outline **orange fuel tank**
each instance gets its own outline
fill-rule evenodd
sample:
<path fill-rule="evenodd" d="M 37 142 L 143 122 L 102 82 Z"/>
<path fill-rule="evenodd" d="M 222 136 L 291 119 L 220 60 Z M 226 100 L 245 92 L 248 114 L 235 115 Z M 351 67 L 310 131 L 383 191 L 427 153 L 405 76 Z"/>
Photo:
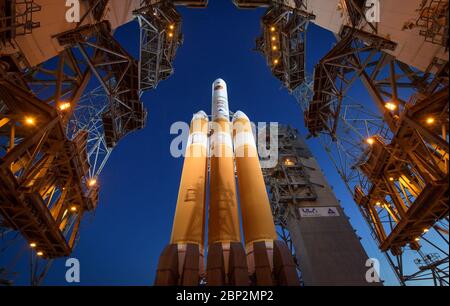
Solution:
<path fill-rule="evenodd" d="M 176 244 L 191 243 L 200 245 L 203 249 L 204 244 L 205 230 L 205 210 L 207 174 L 208 116 L 202 111 L 195 114 L 192 120 L 190 128 L 190 133 L 188 141 L 180 184 L 171 238 L 171 243 Z"/>
<path fill-rule="evenodd" d="M 245 243 L 247 249 L 251 243 L 262 241 L 272 241 L 277 239 L 277 236 L 274 223 L 269 201 L 257 151 L 250 120 L 243 112 L 237 111 L 233 117 L 233 134 L 235 153 L 237 175 L 239 191 L 239 195 Z"/>
<path fill-rule="evenodd" d="M 231 124 L 229 118 L 228 99 L 226 83 L 220 79 L 213 83 L 213 98 L 212 113 L 213 119 L 210 138 L 211 150 L 210 189 L 208 239 L 210 245 L 214 243 L 225 242 L 241 242 L 239 221 L 237 195 L 234 167 L 234 162 L 231 131 Z"/>

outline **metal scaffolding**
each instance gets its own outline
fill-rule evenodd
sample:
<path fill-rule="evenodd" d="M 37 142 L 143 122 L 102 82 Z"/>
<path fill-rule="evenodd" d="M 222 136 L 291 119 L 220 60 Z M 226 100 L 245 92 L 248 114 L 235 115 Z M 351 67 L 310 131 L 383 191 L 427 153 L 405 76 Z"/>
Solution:
<path fill-rule="evenodd" d="M 264 55 L 271 70 L 275 77 L 281 81 L 285 87 L 290 90 L 294 89 L 304 82 L 305 68 L 306 33 L 309 22 L 315 18 L 312 14 L 306 12 L 307 7 L 304 1 L 297 1 L 296 8 L 286 6 L 283 2 L 279 3 L 274 1 L 262 18 L 261 24 L 263 35 L 256 40 L 256 50 L 260 52 Z"/>
<path fill-rule="evenodd" d="M 448 0 L 427 0 L 422 3 L 420 10 L 420 15 L 415 25 L 420 29 L 420 33 L 425 39 L 425 41 L 440 45 L 448 48 L 449 28 L 449 5 Z"/>
<path fill-rule="evenodd" d="M 33 0 L 5 0 L 0 2 L 0 49 L 7 44 L 10 44 L 15 37 L 31 33 L 34 29 L 40 26 L 40 22 L 36 21 L 33 16 L 33 14 L 41 10 L 41 6 Z"/>
<path fill-rule="evenodd" d="M 1 57 L 0 66 L 0 209 L 2 217 L 1 227 L 7 227 L 9 232 L 19 232 L 31 248 L 31 285 L 38 285 L 43 281 L 54 259 L 69 255 L 77 242 L 80 224 L 85 213 L 95 210 L 99 199 L 99 176 L 117 143 L 128 134 L 145 126 L 147 113 L 140 99 L 145 90 L 154 89 L 159 82 L 169 77 L 173 70 L 172 64 L 177 48 L 181 43 L 181 18 L 173 6 L 205 7 L 208 1 L 142 1 L 142 7 L 135 12 L 141 28 L 141 59 L 137 62 L 113 37 L 111 26 L 105 15 L 110 4 L 109 0 L 89 0 L 87 9 L 75 28 L 54 36 L 64 49 L 56 58 L 31 68 L 20 56 Z M 33 1 L 25 1 L 29 10 L 26 28 L 31 31 L 30 25 L 38 26 L 38 22 L 31 22 L 32 13 L 41 8 L 33 5 Z M 1 33 L 12 30 L 2 24 Z M 17 1 L 11 8 L 18 9 L 21 2 Z M 11 11 L 5 8 L 2 13 Z"/>
<path fill-rule="evenodd" d="M 143 0 L 141 9 L 135 12 L 139 22 L 140 28 L 140 86 L 141 90 L 155 89 L 160 81 L 167 79 L 174 72 L 173 63 L 178 47 L 182 44 L 181 23 L 181 17 L 173 4 L 167 2 L 163 2 L 156 4 L 146 4 L 151 2 Z"/>
<path fill-rule="evenodd" d="M 67 48 L 55 59 L 35 67 L 21 68 L 14 59 L 3 58 L 0 81 L 0 125 L 1 151 L 0 208 L 3 218 L 2 226 L 20 232 L 32 249 L 31 272 L 31 284 L 38 285 L 45 276 L 53 259 L 70 255 L 77 240 L 81 221 L 85 213 L 95 210 L 98 202 L 98 189 L 97 178 L 111 152 L 113 144 L 126 134 L 144 125 L 145 115 L 138 93 L 137 64 L 112 37 L 110 29 L 104 21 L 95 25 L 81 25 L 74 30 L 57 37 Z M 96 75 L 104 93 L 97 89 L 84 96 L 92 75 Z M 105 117 L 113 112 L 114 118 L 111 129 L 116 135 L 109 138 Z"/>
<path fill-rule="evenodd" d="M 277 165 L 273 168 L 269 168 L 263 169 L 264 178 L 269 192 L 269 197 L 275 224 L 278 229 L 278 236 L 285 242 L 289 248 L 296 264 L 299 275 L 301 274 L 298 258 L 295 252 L 294 246 L 289 229 L 289 214 L 292 214 L 292 206 L 296 207 L 301 203 L 307 201 L 315 201 L 317 196 L 308 175 L 305 171 L 305 165 L 302 164 L 300 157 L 311 156 L 305 145 L 298 137 L 298 132 L 290 126 L 278 126 L 278 158 Z"/>
<path fill-rule="evenodd" d="M 348 95 L 348 90 L 343 95 L 344 86 L 336 86 L 336 79 L 328 80 L 333 82 L 331 86 L 341 90 L 338 95 L 326 93 L 328 107 L 332 106 L 333 111 L 319 112 L 315 118 L 311 111 L 318 95 L 325 92 L 317 90 L 317 84 L 323 80 L 315 75 L 315 80 L 306 83 L 293 92 L 305 113 L 305 122 L 311 134 L 319 137 L 340 175 L 353 195 L 363 215 L 372 229 L 373 236 L 388 259 L 402 284 L 429 280 L 438 285 L 448 285 L 448 241 L 445 237 L 448 233 L 448 80 L 445 71 L 449 70 L 446 62 L 438 68 L 433 67 L 437 74 L 422 73 L 398 61 L 380 50 L 377 55 L 364 65 L 359 64 L 356 76 L 366 87 L 378 107 L 352 100 Z M 343 66 L 334 76 L 344 78 L 350 65 Z M 347 85 L 352 83 L 343 81 Z"/>
<path fill-rule="evenodd" d="M 304 112 L 305 124 L 311 136 L 319 138 L 370 227 L 374 238 L 387 257 L 401 284 L 431 283 L 437 285 L 448 285 L 448 221 L 448 62 L 436 58 L 426 71 L 422 72 L 398 60 L 388 53 L 395 49 L 396 44 L 377 35 L 377 28 L 365 20 L 363 7 L 354 1 L 345 1 L 345 7 L 351 26 L 343 26 L 336 44 L 315 67 L 314 76 L 298 87 L 293 92 Z M 351 98 L 350 91 L 357 82 L 363 84 L 374 103 L 362 103 Z"/>

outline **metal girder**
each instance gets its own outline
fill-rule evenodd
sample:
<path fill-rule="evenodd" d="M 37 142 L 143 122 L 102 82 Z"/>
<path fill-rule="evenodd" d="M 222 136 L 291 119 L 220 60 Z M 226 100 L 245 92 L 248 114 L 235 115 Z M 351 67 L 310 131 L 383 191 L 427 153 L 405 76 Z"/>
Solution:
<path fill-rule="evenodd" d="M 106 164 L 113 150 L 108 145 L 105 137 L 103 121 L 102 119 L 104 112 L 109 108 L 109 99 L 102 86 L 99 86 L 83 95 L 80 99 L 78 105 L 75 109 L 74 113 L 67 126 L 67 133 L 71 138 L 75 137 L 79 133 L 83 133 L 87 132 L 89 136 L 86 143 L 86 153 L 90 164 L 88 178 L 98 178 Z"/>
<path fill-rule="evenodd" d="M 84 211 L 92 210 L 96 204 L 91 201 L 88 188 L 83 183 L 87 162 L 83 150 L 83 139 L 78 138 L 70 142 L 66 137 L 63 130 L 63 117 L 57 112 L 55 108 L 43 101 L 36 98 L 27 88 L 23 88 L 5 79 L 0 79 L 2 112 L 1 117 L 9 120 L 8 126 L 4 126 L 0 135 L 3 144 L 7 144 L 2 151 L 0 165 L 1 176 L 0 183 L 0 210 L 7 225 L 11 228 L 19 231 L 29 243 L 36 243 L 43 257 L 50 258 L 69 255 L 73 241 L 78 232 L 71 227 L 72 220 L 81 219 Z"/>
<path fill-rule="evenodd" d="M 140 27 L 140 90 L 144 90 L 155 89 L 161 80 L 165 80 L 173 74 L 174 70 L 173 63 L 178 47 L 182 44 L 181 21 L 181 17 L 172 3 L 165 2 L 154 4 L 147 4 L 147 1 L 142 1 L 142 8 L 135 12 L 138 19 Z"/>
<path fill-rule="evenodd" d="M 449 4 L 448 0 L 427 0 L 422 2 L 420 9 L 419 19 L 416 22 L 415 27 L 418 27 L 420 29 L 420 33 L 425 39 L 425 41 L 440 45 L 446 47 L 448 50 L 449 28 Z"/>
<path fill-rule="evenodd" d="M 175 5 L 179 5 L 186 6 L 190 8 L 203 8 L 207 7 L 208 3 L 208 0 L 171 0 L 171 2 Z"/>
<path fill-rule="evenodd" d="M 252 9 L 262 7 L 267 7 L 271 5 L 272 0 L 233 0 L 233 2 L 236 6 L 237 7 L 241 9 Z"/>
<path fill-rule="evenodd" d="M 41 10 L 41 6 L 33 0 L 2 0 L 0 3 L 0 49 L 7 44 L 12 42 L 15 37 L 28 34 L 32 32 L 32 30 L 40 26 L 40 22 L 33 20 L 33 14 Z"/>
<path fill-rule="evenodd" d="M 378 34 L 378 24 L 375 22 L 368 22 L 366 16 L 366 12 L 369 7 L 366 4 L 367 0 L 343 0 L 341 4 L 349 19 L 352 28 L 357 29 L 364 30 L 373 34 Z"/>
<path fill-rule="evenodd" d="M 314 76 L 314 94 L 312 99 L 308 104 L 308 108 L 305 112 L 305 123 L 309 131 L 312 136 L 317 136 L 321 133 L 328 133 L 332 138 L 336 138 L 337 127 L 342 106 L 342 102 L 351 87 L 365 69 L 376 64 L 380 50 L 391 50 L 396 46 L 392 42 L 355 29 L 344 28 L 342 38 L 325 56 L 315 67 Z M 392 118 L 386 118 L 387 123 L 392 125 Z"/>
<path fill-rule="evenodd" d="M 269 189 L 272 211 L 274 216 L 275 224 L 278 226 L 287 227 L 286 220 L 289 212 L 288 205 L 296 205 L 304 201 L 314 201 L 317 197 L 307 174 L 305 173 L 301 158 L 311 153 L 305 151 L 304 145 L 298 140 L 296 130 L 288 126 L 279 126 L 278 139 L 278 154 L 279 160 L 276 166 L 272 168 L 263 169 L 266 182 Z"/>
<path fill-rule="evenodd" d="M 298 1 L 296 8 L 292 8 L 281 4 L 273 3 L 262 18 L 262 36 L 256 40 L 256 50 L 261 52 L 266 58 L 267 62 L 275 77 L 281 81 L 286 88 L 291 91 L 298 87 L 304 81 L 305 73 L 306 32 L 309 22 L 315 18 L 312 14 L 306 12 L 306 7 L 303 1 Z"/>
<path fill-rule="evenodd" d="M 144 127 L 146 121 L 147 113 L 140 99 L 139 79 L 138 70 L 138 62 L 127 53 L 114 38 L 111 34 L 111 30 L 108 22 L 104 21 L 94 25 L 82 26 L 73 31 L 63 33 L 57 37 L 61 44 L 76 45 L 91 71 L 96 77 L 105 91 L 109 99 L 109 106 L 103 114 L 103 122 L 105 137 L 108 147 L 113 148 L 121 138 L 129 133 Z"/>
<path fill-rule="evenodd" d="M 312 154 L 305 148 L 303 143 L 298 138 L 298 132 L 290 126 L 279 126 L 278 133 L 278 161 L 276 167 L 263 169 L 264 178 L 268 190 L 271 207 L 275 223 L 278 229 L 278 235 L 287 245 L 292 255 L 297 268 L 298 275 L 301 275 L 299 264 L 295 251 L 294 245 L 289 232 L 288 214 L 292 214 L 291 206 L 296 207 L 304 201 L 315 201 L 317 196 L 309 177 L 305 171 L 301 159 Z"/>
<path fill-rule="evenodd" d="M 312 136 L 319 137 L 329 155 L 369 224 L 375 239 L 387 256 L 401 283 L 428 280 L 424 275 L 431 273 L 436 283 L 448 285 L 448 275 L 442 279 L 449 267 L 441 265 L 427 265 L 431 268 L 417 271 L 406 270 L 404 262 L 413 262 L 414 256 L 409 252 L 415 252 L 421 259 L 429 255 L 424 253 L 437 254 L 444 263 L 448 257 L 448 240 L 435 233 L 429 234 L 436 226 L 448 228 L 448 63 L 436 60 L 426 72 L 419 72 L 382 51 L 394 47 L 391 43 L 372 34 L 348 27 L 343 29 L 339 42 L 316 66 L 314 80 L 299 87 L 294 93 L 305 113 L 305 123 Z M 357 79 L 362 82 L 375 103 L 371 105 L 353 101 L 349 96 L 351 88 Z"/>

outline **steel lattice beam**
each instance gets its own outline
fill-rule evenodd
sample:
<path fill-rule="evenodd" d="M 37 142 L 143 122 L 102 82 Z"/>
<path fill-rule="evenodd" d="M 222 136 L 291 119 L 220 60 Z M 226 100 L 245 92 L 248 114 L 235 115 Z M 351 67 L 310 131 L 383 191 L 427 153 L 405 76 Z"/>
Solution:
<path fill-rule="evenodd" d="M 383 251 L 391 251 L 389 258 L 401 282 L 416 281 L 431 269 L 436 281 L 442 284 L 448 281 L 448 274 L 436 272 L 443 266 L 423 269 L 417 272 L 406 272 L 400 262 L 414 258 L 405 248 L 407 243 L 421 258 L 427 258 L 417 240 L 427 232 L 439 224 L 444 228 L 448 227 L 448 63 L 437 62 L 423 74 L 375 48 L 367 56 L 367 41 L 358 47 L 354 44 L 354 37 L 344 37 L 316 68 L 315 79 L 296 89 L 294 93 L 305 112 L 306 123 L 314 136 L 319 136 L 342 178 L 354 195 L 363 215 L 371 226 L 374 236 Z M 369 105 L 356 103 L 347 96 L 355 78 L 361 79 L 375 101 L 375 109 Z M 323 107 L 333 110 L 318 112 L 322 128 L 317 129 L 317 124 L 310 123 L 318 117 L 311 111 L 317 103 L 319 95 L 327 97 L 326 103 L 322 102 Z M 422 247 L 433 252 L 437 243 L 424 237 Z M 440 262 L 445 262 L 449 252 L 437 251 Z M 317 76 L 322 74 L 330 89 L 324 91 L 323 80 Z M 448 246 L 448 240 L 437 238 L 440 242 Z M 342 47 L 347 48 L 345 53 L 336 51 Z M 431 202 L 427 199 L 432 193 L 435 200 Z M 327 58 L 332 58 L 332 64 L 327 63 Z M 329 56 L 333 52 L 338 52 L 334 56 Z M 391 104 L 395 104 L 394 111 Z"/>
<path fill-rule="evenodd" d="M 281 3 L 273 3 L 262 18 L 261 24 L 263 35 L 256 40 L 256 50 L 260 51 L 265 57 L 270 68 L 275 77 L 281 81 L 288 90 L 292 90 L 296 88 L 304 82 L 305 74 L 306 33 L 309 22 L 315 18 L 312 14 L 306 12 L 306 7 L 302 1 L 299 1 L 296 8 L 289 7 Z"/>

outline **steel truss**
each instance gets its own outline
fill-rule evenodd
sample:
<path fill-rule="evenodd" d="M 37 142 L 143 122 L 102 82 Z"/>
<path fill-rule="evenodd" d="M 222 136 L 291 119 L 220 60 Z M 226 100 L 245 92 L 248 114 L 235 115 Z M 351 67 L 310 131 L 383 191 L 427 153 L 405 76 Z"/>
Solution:
<path fill-rule="evenodd" d="M 113 148 L 121 138 L 133 131 L 144 128 L 146 120 L 147 113 L 140 99 L 139 79 L 138 70 L 138 62 L 129 55 L 112 36 L 110 26 L 107 21 L 103 21 L 94 25 L 81 26 L 75 30 L 58 35 L 59 44 L 77 46 L 82 56 L 97 79 L 105 91 L 109 99 L 109 107 L 103 114 L 103 121 L 105 137 L 108 147 Z"/>
<path fill-rule="evenodd" d="M 288 246 L 293 256 L 300 276 L 301 274 L 299 264 L 291 237 L 289 232 L 291 216 L 300 203 L 307 201 L 314 201 L 318 198 L 308 175 L 305 171 L 305 167 L 302 163 L 301 158 L 312 155 L 298 137 L 298 132 L 289 126 L 279 126 L 278 135 L 278 164 L 273 168 L 269 168 L 263 169 L 264 178 L 269 191 L 269 197 L 275 224 L 278 229 L 278 235 Z"/>
<path fill-rule="evenodd" d="M 0 178 L 0 208 L 3 218 L 2 225 L 20 232 L 31 247 L 31 284 L 39 285 L 46 275 L 54 258 L 68 256 L 78 240 L 79 227 L 85 212 L 93 211 L 97 206 L 99 189 L 96 181 L 115 145 L 123 136 L 145 125 L 146 113 L 140 100 L 138 73 L 138 64 L 117 42 L 112 36 L 108 22 L 100 21 L 93 25 L 79 25 L 75 30 L 64 33 L 57 37 L 62 45 L 68 46 L 58 57 L 38 66 L 21 70 L 13 59 L 3 58 L 1 64 L 0 89 Z M 101 86 L 83 95 L 92 86 L 90 80 L 93 74 Z M 106 4 L 95 1 L 93 9 L 100 19 L 103 14 L 98 9 Z"/>
<path fill-rule="evenodd" d="M 402 284 L 421 281 L 431 281 L 439 285 L 448 285 L 448 241 L 443 231 L 448 235 L 448 63 L 436 60 L 426 72 L 421 72 L 397 60 L 385 52 L 393 47 L 390 42 L 359 30 L 346 27 L 341 34 L 341 39 L 316 67 L 313 81 L 307 82 L 294 92 L 305 113 L 305 123 L 312 136 L 319 137 L 370 226 L 374 237 L 387 257 Z M 356 81 L 362 82 L 375 102 L 374 105 L 356 103 L 349 98 L 349 91 Z"/>
<path fill-rule="evenodd" d="M 14 37 L 25 35 L 31 33 L 32 30 L 40 26 L 40 22 L 33 20 L 33 14 L 41 10 L 41 6 L 34 2 L 34 0 L 6 0 L 0 2 L 0 48 L 9 43 L 13 43 Z"/>
<path fill-rule="evenodd" d="M 256 40 L 256 50 L 262 53 L 266 58 L 268 64 L 271 69 L 274 76 L 282 82 L 284 86 L 290 90 L 294 89 L 304 82 L 305 74 L 306 31 L 310 20 L 314 20 L 315 16 L 306 12 L 306 6 L 304 1 L 296 1 L 296 7 L 293 8 L 284 4 L 283 2 L 274 1 L 262 18 L 262 36 Z"/>
<path fill-rule="evenodd" d="M 416 26 L 420 29 L 420 33 L 425 39 L 425 41 L 440 45 L 448 48 L 449 30 L 449 5 L 448 0 L 426 0 L 428 1 L 423 1 L 419 10 L 420 12 L 418 20 L 416 22 Z"/>
<path fill-rule="evenodd" d="M 71 115 L 72 110 L 86 86 L 89 73 L 83 71 L 69 50 L 60 55 L 52 69 L 45 65 L 21 71 L 11 63 L 4 63 L 1 79 L 1 131 L 0 135 L 2 147 L 0 168 L 2 172 L 0 209 L 4 220 L 3 225 L 19 232 L 37 252 L 32 252 L 33 264 L 32 284 L 38 284 L 37 279 L 42 279 L 48 269 L 53 258 L 69 255 L 77 240 L 80 224 L 85 212 L 95 209 L 98 199 L 98 189 L 94 186 L 89 186 L 88 179 L 89 162 L 85 151 L 88 134 L 82 130 L 70 139 L 65 132 L 65 127 Z M 39 257 L 43 263 L 42 270 L 34 266 Z"/>
<path fill-rule="evenodd" d="M 154 1 L 142 0 L 141 9 L 135 12 L 140 26 L 140 86 L 141 90 L 155 89 L 160 81 L 167 79 L 174 71 L 173 63 L 178 47 L 182 44 L 181 21 L 181 17 L 173 4 L 167 1 L 160 1 L 155 4 Z"/>

